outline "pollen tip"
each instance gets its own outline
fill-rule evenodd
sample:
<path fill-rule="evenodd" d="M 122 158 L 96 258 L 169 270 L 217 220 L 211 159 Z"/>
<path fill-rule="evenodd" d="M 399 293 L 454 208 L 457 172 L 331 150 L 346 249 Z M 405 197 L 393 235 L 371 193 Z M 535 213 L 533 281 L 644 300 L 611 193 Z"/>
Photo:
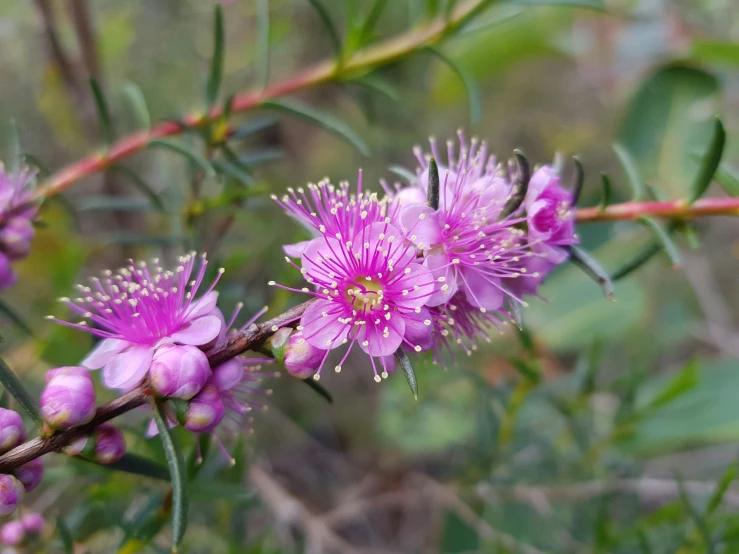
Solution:
<path fill-rule="evenodd" d="M 374 378 L 375 382 L 380 383 L 382 379 L 381 379 L 380 375 L 375 375 Z"/>
<path fill-rule="evenodd" d="M 275 286 L 276 284 L 276 282 L 274 281 L 269 281 L 268 284 L 270 286 Z"/>
<path fill-rule="evenodd" d="M 340 373 L 342 369 L 342 367 L 341 365 L 337 365 L 335 368 L 335 371 L 336 373 Z"/>
<path fill-rule="evenodd" d="M 316 381 L 319 381 L 320 379 L 320 374 L 317 373 L 313 375 L 313 379 Z"/>

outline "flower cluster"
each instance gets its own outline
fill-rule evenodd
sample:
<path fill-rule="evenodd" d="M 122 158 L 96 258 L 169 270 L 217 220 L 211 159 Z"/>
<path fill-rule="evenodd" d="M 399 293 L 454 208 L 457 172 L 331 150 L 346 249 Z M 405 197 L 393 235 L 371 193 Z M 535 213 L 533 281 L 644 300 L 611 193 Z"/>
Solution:
<path fill-rule="evenodd" d="M 0 164 L 0 290 L 13 286 L 17 280 L 17 274 L 11 264 L 28 256 L 34 234 L 33 221 L 38 211 L 38 204 L 32 199 L 32 185 L 36 173 L 28 169 L 24 169 L 14 173 L 7 172 L 4 167 Z"/>
<path fill-rule="evenodd" d="M 0 543 L 13 548 L 7 552 L 19 552 L 14 548 L 27 547 L 39 539 L 43 533 L 46 526 L 46 523 L 42 515 L 36 512 L 29 512 L 24 514 L 18 519 L 7 523 L 0 527 Z"/>
<path fill-rule="evenodd" d="M 12 475 L 0 474 L 0 519 L 4 519 L 12 515 L 16 510 L 25 493 L 30 492 L 36 488 L 42 479 L 43 471 L 43 462 L 37 458 L 17 468 Z M 18 446 L 25 441 L 26 435 L 21 416 L 16 412 L 8 409 L 0 408 L 0 454 L 3 454 Z"/>
<path fill-rule="evenodd" d="M 419 167 L 410 186 L 392 188 L 383 183 L 385 196 L 363 190 L 361 172 L 355 193 L 346 182 L 337 187 L 324 180 L 273 199 L 315 236 L 311 241 L 285 246 L 286 260 L 301 272 L 309 287 L 298 290 L 316 297 L 302 317 L 292 344 L 313 367 L 297 366 L 294 373 L 318 379 L 330 351 L 344 345 L 349 345 L 335 369 L 338 373 L 355 344 L 371 358 L 375 381 L 381 381 L 393 368 L 393 354 L 400 348 L 417 352 L 432 350 L 437 358 L 440 348 L 457 344 L 468 350 L 511 317 L 510 302 L 526 306 L 525 295 L 536 295 L 538 286 L 555 265 L 568 259 L 567 246 L 577 243 L 571 193 L 561 187 L 559 175 L 549 166 L 540 167 L 530 178 L 526 159 L 519 155 L 517 166 L 498 164 L 484 142 L 469 141 L 460 133 L 458 151 L 449 140 L 446 164 L 441 163 L 437 145 L 432 138 L 430 155 L 416 149 Z"/>

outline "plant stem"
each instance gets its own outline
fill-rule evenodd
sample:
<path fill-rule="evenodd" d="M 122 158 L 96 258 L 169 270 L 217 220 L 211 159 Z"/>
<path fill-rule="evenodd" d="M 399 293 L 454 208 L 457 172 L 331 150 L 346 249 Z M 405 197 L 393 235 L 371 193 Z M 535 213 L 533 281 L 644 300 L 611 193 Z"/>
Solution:
<path fill-rule="evenodd" d="M 457 24 L 464 21 L 469 15 L 485 5 L 488 0 L 469 0 L 460 3 L 449 17 L 438 17 L 427 23 L 355 53 L 338 68 L 334 59 L 326 60 L 302 71 L 291 78 L 263 89 L 248 90 L 234 96 L 231 106 L 231 113 L 245 112 L 259 107 L 263 102 L 334 80 L 349 79 L 380 66 L 389 64 L 410 54 L 422 47 L 434 44 L 445 38 L 447 29 L 454 29 Z M 186 127 L 197 127 L 217 119 L 223 114 L 224 106 L 216 106 L 207 113 L 196 113 L 185 116 L 180 122 L 170 121 L 162 122 L 148 131 L 141 131 L 127 136 L 112 144 L 109 149 L 90 155 L 52 174 L 35 192 L 37 199 L 57 194 L 79 180 L 103 170 L 107 167 L 145 149 L 151 140 L 181 134 Z"/>
<path fill-rule="evenodd" d="M 153 394 L 147 385 L 143 385 L 112 401 L 99 407 L 93 420 L 88 424 L 68 430 L 57 432 L 50 436 L 39 436 L 24 443 L 0 457 L 0 474 L 7 474 L 32 460 L 52 452 L 61 452 L 63 448 L 75 440 L 93 432 L 97 426 L 145 404 Z M 274 333 L 276 329 L 292 322 L 299 318 L 312 301 L 307 301 L 264 323 L 254 324 L 228 341 L 221 349 L 209 355 L 210 366 L 215 367 L 231 359 L 248 350 L 259 351 L 265 341 Z"/>
<path fill-rule="evenodd" d="M 690 205 L 686 200 L 629 202 L 610 205 L 603 210 L 598 207 L 584 208 L 578 209 L 576 213 L 576 222 L 585 223 L 602 221 L 635 220 L 645 216 L 652 216 L 671 219 L 686 220 L 704 216 L 722 215 L 733 216 L 739 215 L 739 198 L 727 197 L 703 198 Z"/>

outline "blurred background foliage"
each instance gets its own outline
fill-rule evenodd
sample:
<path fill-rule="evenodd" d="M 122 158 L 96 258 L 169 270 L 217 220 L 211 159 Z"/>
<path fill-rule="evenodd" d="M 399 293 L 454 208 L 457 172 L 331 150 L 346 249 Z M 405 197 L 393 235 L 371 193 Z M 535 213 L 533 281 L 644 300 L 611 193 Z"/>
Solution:
<path fill-rule="evenodd" d="M 496 553 L 739 552 L 739 486 L 733 486 L 739 436 L 739 297 L 736 293 L 739 231 L 733 218 L 700 221 L 677 239 L 683 260 L 677 272 L 663 252 L 616 284 L 613 304 L 576 267 L 561 267 L 525 311 L 526 332 L 508 330 L 468 357 L 462 353 L 445 371 L 422 360 L 417 366 L 421 399 L 414 403 L 401 376 L 376 387 L 363 364 L 321 381 L 337 399 L 330 405 L 288 376 L 270 381 L 269 409 L 255 416 L 253 436 L 240 433 L 223 439 L 238 462 L 232 467 L 216 447 L 191 474 L 192 520 L 181 552 Z M 269 107 L 231 118 L 235 132 L 224 145 L 205 145 L 194 132 L 139 154 L 47 201 L 32 256 L 20 265 L 21 284 L 1 299 L 6 315 L 1 354 L 34 392 L 39 392 L 45 368 L 78 363 L 91 346 L 90 336 L 45 322 L 44 314 L 61 312 L 55 300 L 92 273 L 134 257 L 172 258 L 184 249 L 207 249 L 213 265 L 227 268 L 220 291 L 225 310 L 242 300 L 251 314 L 267 303 L 273 316 L 299 300 L 292 295 L 266 287 L 267 280 L 297 284 L 300 278 L 284 263 L 280 245 L 305 237 L 269 199 L 269 193 L 323 178 L 352 181 L 363 167 L 365 186 L 400 179 L 388 167 L 415 168 L 411 148 L 430 136 L 453 137 L 458 127 L 487 140 L 502 157 L 521 147 L 535 164 L 577 154 L 587 168 L 583 205 L 600 202 L 600 172 L 611 174 L 615 202 L 630 198 L 629 180 L 610 145 L 621 143 L 653 197 L 684 198 L 718 113 L 730 135 L 719 176 L 725 190 L 739 194 L 739 147 L 733 137 L 739 121 L 739 6 L 731 0 L 637 0 L 575 1 L 513 0 L 496 3 L 459 34 L 432 50 L 421 50 L 384 67 L 293 95 L 290 100 L 317 111 L 320 126 Z M 15 121 L 24 150 L 43 175 L 103 147 L 105 140 L 207 108 L 203 95 L 213 51 L 213 1 L 5 0 L 0 3 L 0 122 Z M 322 6 L 347 50 L 400 33 L 449 6 L 448 1 L 236 0 L 223 3 L 225 41 L 220 101 L 237 91 L 287 79 L 305 66 L 334 55 L 334 41 L 315 5 Z M 26 502 L 49 515 L 60 515 L 76 545 L 55 534 L 48 552 L 163 552 L 169 549 L 170 490 L 165 482 L 111 471 L 73 460 L 50 459 L 46 484 Z M 636 222 L 581 225 L 581 241 L 609 271 L 624 266 L 651 238 Z M 129 450 L 163 464 L 161 445 L 143 438 L 146 413 L 124 419 Z M 88 77 L 100 83 L 112 122 L 102 125 Z M 178 436 L 189 452 L 193 438 Z M 12 125 L 2 133 L 9 145 Z"/>

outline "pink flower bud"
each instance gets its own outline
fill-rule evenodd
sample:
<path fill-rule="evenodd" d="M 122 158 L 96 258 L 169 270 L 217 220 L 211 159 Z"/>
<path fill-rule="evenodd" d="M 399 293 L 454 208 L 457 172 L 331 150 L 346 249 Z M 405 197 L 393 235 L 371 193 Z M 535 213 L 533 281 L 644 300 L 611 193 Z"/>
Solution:
<path fill-rule="evenodd" d="M 34 512 L 30 512 L 23 515 L 21 521 L 24 530 L 28 533 L 39 535 L 43 532 L 45 525 L 45 521 L 43 517 L 40 513 Z"/>
<path fill-rule="evenodd" d="M 16 478 L 11 475 L 0 475 L 0 519 L 4 519 L 10 516 L 15 512 L 18 505 L 24 494 L 23 486 Z"/>
<path fill-rule="evenodd" d="M 15 469 L 14 475 L 23 486 L 26 492 L 30 492 L 36 488 L 40 483 L 43 477 L 44 469 L 43 462 L 39 457 Z"/>
<path fill-rule="evenodd" d="M 16 412 L 8 409 L 0 408 L 0 453 L 4 453 L 17 446 L 25 440 L 26 436 L 21 416 Z"/>
<path fill-rule="evenodd" d="M 82 367 L 56 368 L 54 375 L 49 380 L 41 396 L 41 413 L 44 419 L 49 426 L 56 429 L 67 429 L 87 423 L 95 416 L 95 392 L 93 382 L 88 372 L 81 372 Z"/>
<path fill-rule="evenodd" d="M 18 260 L 26 257 L 31 249 L 31 242 L 35 232 L 32 223 L 28 218 L 20 217 L 12 217 L 0 231 L 0 242 L 2 249 L 11 260 Z"/>
<path fill-rule="evenodd" d="M 126 449 L 125 439 L 122 433 L 118 428 L 111 424 L 103 424 L 98 426 L 95 432 L 95 457 L 96 461 L 102 464 L 110 464 L 119 461 L 125 453 Z"/>
<path fill-rule="evenodd" d="M 234 358 L 214 368 L 208 383 L 216 386 L 221 392 L 230 390 L 241 382 L 244 376 L 244 364 L 239 359 Z"/>
<path fill-rule="evenodd" d="M 11 287 L 17 282 L 18 276 L 12 266 L 9 258 L 5 254 L 0 252 L 0 289 L 3 289 Z"/>
<path fill-rule="evenodd" d="M 211 374 L 211 370 L 206 356 L 198 347 L 187 345 L 167 345 L 160 348 L 155 355 L 149 371 L 152 386 L 161 396 L 188 400 L 195 396 L 204 386 Z"/>
<path fill-rule="evenodd" d="M 184 416 L 184 420 L 183 424 L 186 429 L 192 432 L 201 433 L 209 433 L 213 431 L 222 420 L 225 414 L 225 409 L 221 392 L 215 385 L 207 385 L 200 393 L 191 400 Z"/>
<path fill-rule="evenodd" d="M 0 528 L 0 540 L 4 544 L 10 546 L 16 546 L 21 544 L 25 538 L 25 531 L 21 521 L 12 521 L 5 524 Z"/>
<path fill-rule="evenodd" d="M 310 377 L 320 366 L 327 351 L 314 347 L 305 340 L 301 331 L 294 330 L 289 336 L 285 342 L 283 353 L 281 361 L 287 371 L 294 376 L 303 379 Z"/>

